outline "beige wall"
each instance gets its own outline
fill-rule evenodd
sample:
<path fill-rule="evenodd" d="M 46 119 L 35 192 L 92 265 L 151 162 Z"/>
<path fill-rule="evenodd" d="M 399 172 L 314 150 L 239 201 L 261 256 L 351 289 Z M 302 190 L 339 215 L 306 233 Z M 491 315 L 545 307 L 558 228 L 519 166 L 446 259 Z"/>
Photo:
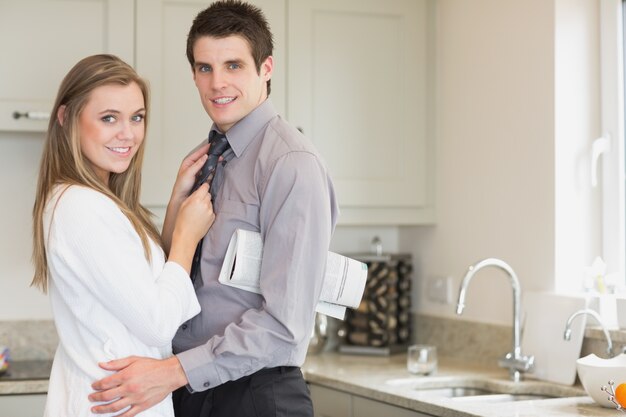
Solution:
<path fill-rule="evenodd" d="M 416 259 L 415 309 L 422 313 L 454 317 L 454 305 L 436 304 L 425 297 L 428 280 L 436 276 L 452 276 L 455 303 L 460 281 L 470 264 L 487 257 L 498 257 L 509 263 L 519 276 L 523 290 L 554 290 L 558 283 L 578 287 L 570 281 L 579 279 L 582 267 L 589 264 L 599 249 L 591 218 L 597 208 L 584 201 L 589 189 L 585 146 L 598 132 L 598 73 L 597 2 L 586 0 L 549 1 L 543 0 L 439 0 L 438 5 L 437 81 L 436 226 L 431 228 L 409 228 L 400 231 L 400 248 L 411 251 Z M 486 268 L 474 278 L 470 287 L 463 319 L 510 325 L 512 313 L 511 288 L 501 271 Z"/>

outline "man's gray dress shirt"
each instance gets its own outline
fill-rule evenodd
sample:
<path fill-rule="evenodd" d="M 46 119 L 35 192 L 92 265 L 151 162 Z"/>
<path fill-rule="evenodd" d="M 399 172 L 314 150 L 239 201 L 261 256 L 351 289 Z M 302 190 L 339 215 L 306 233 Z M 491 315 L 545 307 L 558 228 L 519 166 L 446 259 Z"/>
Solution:
<path fill-rule="evenodd" d="M 213 183 L 218 185 L 214 205 L 216 219 L 203 241 L 201 265 L 201 282 L 196 282 L 196 290 L 202 312 L 181 326 L 173 342 L 175 352 L 188 378 L 190 388 L 195 391 L 202 391 L 255 372 L 260 369 L 278 366 L 301 366 L 304 360 L 314 321 L 314 312 L 320 293 L 331 236 L 336 223 L 338 211 L 332 183 L 324 164 L 311 142 L 279 116 L 268 99 L 225 133 L 233 151 L 225 155 L 226 165 L 219 165 Z M 238 228 L 260 232 L 264 242 L 264 248 L 260 279 L 262 296 L 220 284 L 218 278 L 227 247 L 233 233 Z"/>

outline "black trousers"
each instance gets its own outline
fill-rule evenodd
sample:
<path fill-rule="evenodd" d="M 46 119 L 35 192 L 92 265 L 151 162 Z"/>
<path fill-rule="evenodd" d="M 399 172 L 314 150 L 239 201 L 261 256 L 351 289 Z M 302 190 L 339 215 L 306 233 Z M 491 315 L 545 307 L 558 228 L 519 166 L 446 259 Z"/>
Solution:
<path fill-rule="evenodd" d="M 176 417 L 308 417 L 313 417 L 313 408 L 308 388 L 299 367 L 278 367 L 274 368 L 263 369 L 253 374 L 234 381 L 230 381 L 214 388 L 202 392 L 190 393 L 185 386 L 172 393 Z"/>

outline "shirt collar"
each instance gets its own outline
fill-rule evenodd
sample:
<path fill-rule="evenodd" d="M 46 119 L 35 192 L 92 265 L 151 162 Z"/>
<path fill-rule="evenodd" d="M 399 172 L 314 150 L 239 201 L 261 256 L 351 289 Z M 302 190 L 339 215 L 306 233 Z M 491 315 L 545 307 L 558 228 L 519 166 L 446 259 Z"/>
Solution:
<path fill-rule="evenodd" d="M 270 99 L 268 98 L 242 119 L 229 129 L 226 135 L 228 141 L 236 157 L 240 157 L 248 146 L 267 123 L 272 119 L 277 116 L 277 112 Z M 216 125 L 212 124 L 211 130 L 219 131 Z"/>

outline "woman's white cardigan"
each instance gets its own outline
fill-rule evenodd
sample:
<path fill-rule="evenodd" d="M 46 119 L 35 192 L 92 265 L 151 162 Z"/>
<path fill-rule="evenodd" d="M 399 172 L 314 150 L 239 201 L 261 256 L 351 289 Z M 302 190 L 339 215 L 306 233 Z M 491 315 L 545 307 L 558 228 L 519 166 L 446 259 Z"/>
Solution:
<path fill-rule="evenodd" d="M 198 313 L 200 309 L 189 275 L 179 264 L 164 261 L 163 250 L 151 241 L 152 261 L 147 260 L 139 237 L 127 218 L 110 198 L 90 188 L 74 185 L 57 187 L 46 207 L 43 220 L 46 252 L 49 269 L 49 291 L 56 327 L 60 341 L 54 360 L 50 379 L 45 416 L 54 417 L 70 417 L 92 416 L 90 408 L 96 405 L 88 401 L 92 383 L 111 373 L 99 368 L 98 362 L 135 355 L 159 358 L 171 357 L 171 340 L 180 325 Z M 140 416 L 173 416 L 171 396 Z"/>

